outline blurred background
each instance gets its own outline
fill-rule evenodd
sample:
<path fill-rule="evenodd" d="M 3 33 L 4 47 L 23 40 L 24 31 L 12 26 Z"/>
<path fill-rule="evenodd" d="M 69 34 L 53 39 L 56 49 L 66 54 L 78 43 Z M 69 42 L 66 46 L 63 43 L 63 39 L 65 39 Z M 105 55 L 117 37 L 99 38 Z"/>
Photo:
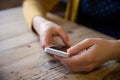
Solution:
<path fill-rule="evenodd" d="M 0 0 L 0 10 L 9 9 L 9 8 L 13 8 L 17 7 L 22 6 L 22 4 L 23 0 Z"/>
<path fill-rule="evenodd" d="M 22 4 L 24 0 L 0 0 L 0 10 L 3 10 L 17 7 L 22 7 Z M 67 0 L 61 0 L 59 4 L 57 5 L 56 6 L 51 12 L 62 17 L 64 17 L 64 14 L 66 6 Z"/>

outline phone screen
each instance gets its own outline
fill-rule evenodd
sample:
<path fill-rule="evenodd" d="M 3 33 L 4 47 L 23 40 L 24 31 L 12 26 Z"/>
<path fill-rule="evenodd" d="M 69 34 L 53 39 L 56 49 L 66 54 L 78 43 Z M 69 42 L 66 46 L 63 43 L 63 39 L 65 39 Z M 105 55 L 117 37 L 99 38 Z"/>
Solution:
<path fill-rule="evenodd" d="M 53 46 L 45 48 L 45 50 L 44 51 L 48 53 L 60 56 L 65 57 L 69 57 L 70 56 L 68 52 L 67 54 L 66 50 L 68 49 L 68 47 L 63 45 L 59 45 L 57 46 Z"/>
<path fill-rule="evenodd" d="M 66 52 L 68 48 L 67 46 L 63 45 L 59 45 L 57 46 L 53 46 L 49 48 L 51 48 L 59 50 Z"/>

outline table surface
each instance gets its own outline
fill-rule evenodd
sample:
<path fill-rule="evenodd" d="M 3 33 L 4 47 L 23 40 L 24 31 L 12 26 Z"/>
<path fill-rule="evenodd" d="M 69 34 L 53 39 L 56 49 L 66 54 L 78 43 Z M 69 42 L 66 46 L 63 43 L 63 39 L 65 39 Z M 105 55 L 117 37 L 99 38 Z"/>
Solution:
<path fill-rule="evenodd" d="M 120 80 L 120 64 L 114 61 L 111 61 L 107 62 L 104 64 L 98 69 L 89 73 L 75 73 L 71 72 L 64 67 L 60 62 L 54 59 L 55 58 L 51 56 L 43 52 L 44 51 L 40 48 L 39 37 L 29 30 L 23 16 L 21 7 L 17 7 L 19 8 L 14 8 L 0 11 L 0 80 Z M 49 14 L 47 15 L 49 19 L 55 22 L 63 27 L 69 35 L 69 37 L 73 45 L 81 41 L 86 38 L 97 37 L 108 39 L 113 39 L 113 38 L 85 27 L 83 26 L 66 21 L 58 17 L 51 14 Z M 57 44 L 59 40 L 59 39 L 57 37 L 56 42 Z"/>

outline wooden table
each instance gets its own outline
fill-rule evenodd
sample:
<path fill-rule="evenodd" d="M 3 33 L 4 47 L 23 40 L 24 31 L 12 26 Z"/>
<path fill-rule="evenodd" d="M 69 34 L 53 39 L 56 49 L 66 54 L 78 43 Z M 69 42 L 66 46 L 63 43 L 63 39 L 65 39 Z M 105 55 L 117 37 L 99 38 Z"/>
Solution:
<path fill-rule="evenodd" d="M 52 57 L 45 53 L 43 51 L 40 47 L 39 38 L 34 33 L 29 30 L 24 19 L 22 12 L 22 8 L 20 7 L 18 8 L 11 9 L 0 11 L 0 80 L 120 80 L 120 64 L 114 61 L 110 61 L 106 63 L 100 68 L 92 72 L 84 74 L 82 73 L 74 73 L 67 70 L 60 62 L 56 60 Z M 77 43 L 86 38 L 91 37 L 99 37 L 109 39 L 114 39 L 108 36 L 82 26 L 69 22 L 66 21 L 56 16 L 54 16 L 50 14 L 48 14 L 48 18 L 51 20 L 64 27 L 66 31 L 69 35 L 69 37 L 73 45 Z"/>

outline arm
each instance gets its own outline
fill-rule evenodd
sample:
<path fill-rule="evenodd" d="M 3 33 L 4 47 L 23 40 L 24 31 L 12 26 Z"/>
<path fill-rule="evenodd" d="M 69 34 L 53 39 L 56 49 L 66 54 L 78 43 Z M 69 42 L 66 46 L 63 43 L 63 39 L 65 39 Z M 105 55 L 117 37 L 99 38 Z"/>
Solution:
<path fill-rule="evenodd" d="M 50 20 L 45 19 L 46 13 L 50 10 L 56 5 L 54 4 L 57 4 L 59 0 L 55 0 L 53 3 L 53 0 L 25 0 L 23 4 L 23 9 L 25 18 L 30 28 L 31 29 L 35 30 L 38 34 L 40 37 L 41 47 L 44 47 L 42 48 L 53 45 L 52 40 L 54 36 L 59 36 L 67 46 L 70 46 L 70 43 L 67 35 L 64 30 L 63 30 L 61 26 L 58 25 L 53 22 L 49 21 Z"/>
<path fill-rule="evenodd" d="M 23 5 L 23 10 L 24 16 L 31 30 L 32 26 L 33 20 L 35 16 L 40 16 L 45 18 L 47 12 L 51 10 L 59 1 L 60 0 L 55 0 L 54 2 L 51 0 L 24 0 Z"/>

